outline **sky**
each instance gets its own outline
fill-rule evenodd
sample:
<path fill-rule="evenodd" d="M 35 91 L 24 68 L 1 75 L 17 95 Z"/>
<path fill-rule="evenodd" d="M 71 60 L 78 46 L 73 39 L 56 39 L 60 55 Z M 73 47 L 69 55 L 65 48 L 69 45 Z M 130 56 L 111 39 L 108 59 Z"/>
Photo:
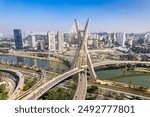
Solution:
<path fill-rule="evenodd" d="M 150 31 L 150 0 L 0 0 L 0 33 L 3 33 L 3 35 L 13 35 L 13 29 L 21 29 L 25 31 L 42 32 L 46 32 L 50 30 L 53 31 L 57 31 L 59 30 L 65 32 L 71 32 L 73 25 L 74 19 L 78 19 L 79 22 L 82 28 L 84 26 L 87 18 L 89 17 L 91 18 L 90 27 L 90 32 L 136 32 L 143 32 Z"/>

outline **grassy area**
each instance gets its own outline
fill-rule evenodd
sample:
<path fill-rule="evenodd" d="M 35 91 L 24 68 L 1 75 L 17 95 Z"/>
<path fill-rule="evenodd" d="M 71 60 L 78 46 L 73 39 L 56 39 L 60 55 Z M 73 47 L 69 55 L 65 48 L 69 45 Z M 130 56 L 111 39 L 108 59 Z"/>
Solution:
<path fill-rule="evenodd" d="M 87 90 L 86 100 L 95 100 L 98 93 L 98 86 L 94 85 L 90 86 L 89 87 L 88 85 Z"/>
<path fill-rule="evenodd" d="M 0 85 L 0 100 L 6 100 L 8 97 L 8 92 L 6 92 L 5 87 L 4 85 Z"/>
<path fill-rule="evenodd" d="M 102 87 L 103 88 L 107 88 L 116 90 L 121 91 L 127 92 L 128 93 L 140 95 L 148 97 L 150 97 L 150 92 L 148 92 L 148 88 L 140 86 L 132 86 L 124 87 L 124 84 L 122 83 L 117 82 L 117 84 L 115 81 L 113 85 L 104 84 L 104 85 L 96 83 L 93 84 L 97 86 L 100 88 Z"/>
<path fill-rule="evenodd" d="M 136 68 L 132 71 L 138 72 L 149 73 L 150 73 L 150 69 L 148 68 Z"/>
<path fill-rule="evenodd" d="M 69 80 L 67 81 L 66 81 L 64 85 L 59 85 L 56 87 L 49 90 L 43 95 L 38 99 L 45 100 L 72 100 L 74 96 L 76 89 L 76 85 L 73 80 Z"/>
<path fill-rule="evenodd" d="M 27 91 L 29 89 L 34 85 L 37 83 L 38 79 L 36 78 L 29 77 L 25 77 L 25 78 L 24 84 L 23 91 Z"/>
<path fill-rule="evenodd" d="M 45 100 L 72 100 L 75 92 L 75 90 L 71 89 L 57 88 L 53 88 L 55 89 L 52 89 L 46 92 L 40 99 Z"/>

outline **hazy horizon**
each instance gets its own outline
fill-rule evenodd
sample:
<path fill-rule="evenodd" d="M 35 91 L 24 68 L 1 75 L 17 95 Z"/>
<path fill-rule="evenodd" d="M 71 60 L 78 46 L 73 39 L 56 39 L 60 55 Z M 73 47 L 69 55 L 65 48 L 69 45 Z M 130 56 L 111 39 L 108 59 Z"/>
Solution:
<path fill-rule="evenodd" d="M 81 25 L 84 26 L 87 18 L 91 16 L 90 28 L 90 32 L 126 32 L 141 33 L 146 32 L 150 30 L 150 0 L 0 0 L 0 33 L 3 33 L 4 36 L 9 36 L 13 34 L 13 29 L 19 28 L 25 31 L 42 32 L 46 32 L 50 30 L 54 31 L 58 31 L 58 30 L 66 32 L 70 32 L 74 22 L 74 18 L 78 19 Z"/>

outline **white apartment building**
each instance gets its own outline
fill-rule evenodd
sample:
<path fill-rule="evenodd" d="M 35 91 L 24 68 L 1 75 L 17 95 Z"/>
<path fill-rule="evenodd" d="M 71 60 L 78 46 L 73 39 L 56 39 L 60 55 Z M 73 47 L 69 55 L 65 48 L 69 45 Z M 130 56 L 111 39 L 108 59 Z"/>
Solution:
<path fill-rule="evenodd" d="M 2 35 L 4 34 L 0 33 L 0 41 L 2 39 Z"/>
<path fill-rule="evenodd" d="M 62 32 L 58 31 L 57 33 L 58 45 L 58 51 L 62 52 L 63 50 L 64 52 L 64 34 Z"/>
<path fill-rule="evenodd" d="M 29 49 L 30 48 L 35 49 L 36 47 L 36 43 L 35 36 L 36 35 L 30 34 L 28 38 Z"/>
<path fill-rule="evenodd" d="M 50 30 L 47 34 L 48 38 L 48 50 L 51 51 L 56 51 L 56 47 L 55 34 L 54 32 L 50 32 Z"/>

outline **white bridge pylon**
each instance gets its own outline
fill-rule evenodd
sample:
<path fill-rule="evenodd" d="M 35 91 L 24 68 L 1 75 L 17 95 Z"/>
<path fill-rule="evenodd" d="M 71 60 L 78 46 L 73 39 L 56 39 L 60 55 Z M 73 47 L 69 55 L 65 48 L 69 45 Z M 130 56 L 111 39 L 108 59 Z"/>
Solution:
<path fill-rule="evenodd" d="M 77 31 L 78 41 L 78 47 L 76 51 L 72 66 L 72 69 L 77 67 L 82 68 L 82 66 L 87 65 L 88 67 L 88 69 L 90 76 L 91 79 L 96 81 L 97 80 L 97 76 L 92 65 L 92 63 L 88 50 L 87 46 L 88 40 L 88 33 L 90 18 L 88 18 L 86 23 L 85 28 L 84 30 L 80 30 L 79 27 L 78 22 L 75 18 L 76 33 Z"/>
<path fill-rule="evenodd" d="M 71 33 L 77 33 L 76 30 L 77 32 L 76 27 L 75 23 L 74 22 L 73 24 L 68 32 Z M 81 28 L 82 30 L 82 27 L 79 23 L 78 25 L 80 29 Z"/>

